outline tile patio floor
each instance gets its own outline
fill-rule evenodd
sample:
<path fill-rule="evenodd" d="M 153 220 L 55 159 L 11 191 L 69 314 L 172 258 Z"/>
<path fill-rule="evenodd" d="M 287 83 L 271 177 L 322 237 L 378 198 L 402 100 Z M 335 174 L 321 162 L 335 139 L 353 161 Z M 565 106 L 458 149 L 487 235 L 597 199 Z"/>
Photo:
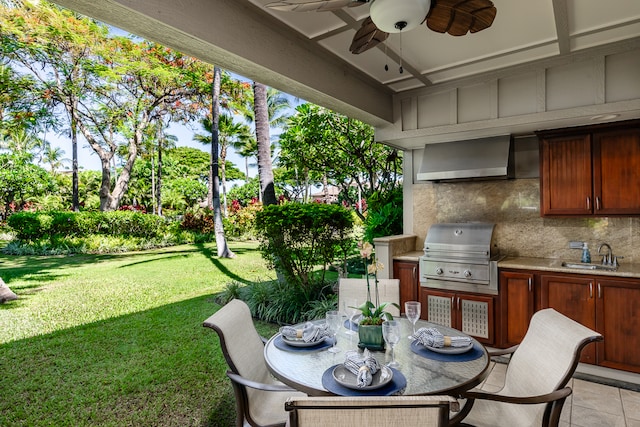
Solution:
<path fill-rule="evenodd" d="M 581 379 L 573 378 L 568 384 L 574 391 L 564 404 L 561 420 L 560 427 L 640 427 L 640 392 L 601 384 Z M 506 364 L 493 362 L 492 373 L 480 388 L 493 391 L 500 388 L 506 369 Z"/>

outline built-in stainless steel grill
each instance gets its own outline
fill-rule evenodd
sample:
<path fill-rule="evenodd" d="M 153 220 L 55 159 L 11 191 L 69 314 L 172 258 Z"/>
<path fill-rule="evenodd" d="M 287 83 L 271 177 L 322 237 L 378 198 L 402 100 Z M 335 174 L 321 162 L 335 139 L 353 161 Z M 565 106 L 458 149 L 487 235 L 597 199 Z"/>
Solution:
<path fill-rule="evenodd" d="M 420 259 L 420 278 L 421 286 L 443 289 L 498 295 L 498 282 L 497 263 L 500 258 L 497 248 L 492 242 L 493 236 L 494 224 L 484 223 L 441 223 L 432 225 L 429 230 L 424 243 L 424 254 Z"/>

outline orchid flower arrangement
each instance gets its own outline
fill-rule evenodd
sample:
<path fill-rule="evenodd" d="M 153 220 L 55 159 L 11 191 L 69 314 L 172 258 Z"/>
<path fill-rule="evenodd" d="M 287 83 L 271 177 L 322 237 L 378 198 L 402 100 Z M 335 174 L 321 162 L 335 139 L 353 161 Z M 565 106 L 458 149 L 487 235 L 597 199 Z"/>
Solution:
<path fill-rule="evenodd" d="M 385 320 L 392 320 L 393 316 L 384 309 L 388 306 L 393 305 L 399 308 L 398 304 L 386 302 L 379 303 L 378 278 L 377 273 L 385 267 L 380 261 L 378 261 L 373 253 L 374 249 L 370 242 L 360 242 L 358 246 L 366 271 L 367 295 L 367 299 L 358 309 L 362 312 L 363 318 L 360 322 L 361 325 L 380 325 Z M 372 275 L 375 287 L 375 304 L 372 302 L 370 280 Z"/>

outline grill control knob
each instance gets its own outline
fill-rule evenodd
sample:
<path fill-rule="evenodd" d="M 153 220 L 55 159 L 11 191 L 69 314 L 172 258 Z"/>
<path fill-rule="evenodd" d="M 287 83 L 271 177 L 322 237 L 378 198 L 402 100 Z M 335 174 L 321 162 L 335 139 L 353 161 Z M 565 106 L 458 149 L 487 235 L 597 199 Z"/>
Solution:
<path fill-rule="evenodd" d="M 472 274 L 470 270 L 465 270 L 463 273 L 464 277 L 468 278 L 472 276 Z"/>
<path fill-rule="evenodd" d="M 435 273 L 438 275 L 442 275 L 443 273 L 443 269 L 441 267 L 437 267 L 435 270 Z"/>

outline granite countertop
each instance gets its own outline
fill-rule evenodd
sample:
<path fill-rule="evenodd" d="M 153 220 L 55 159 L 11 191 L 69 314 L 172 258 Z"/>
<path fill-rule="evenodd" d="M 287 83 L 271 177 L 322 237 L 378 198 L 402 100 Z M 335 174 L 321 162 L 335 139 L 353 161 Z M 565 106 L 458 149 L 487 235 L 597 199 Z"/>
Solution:
<path fill-rule="evenodd" d="M 499 268 L 520 269 L 558 272 L 617 277 L 621 277 L 640 278 L 640 264 L 626 264 L 622 263 L 616 271 L 602 270 L 598 269 L 596 270 L 562 267 L 563 260 L 544 258 L 522 257 L 507 257 L 497 263 Z M 580 261 L 574 261 L 575 264 L 580 264 Z M 570 263 L 573 260 L 565 260 Z"/>
<path fill-rule="evenodd" d="M 640 278 L 640 264 L 634 264 L 622 263 L 616 271 L 604 270 L 597 269 L 595 270 L 563 267 L 561 262 L 565 261 L 580 264 L 579 261 L 544 258 L 524 257 L 516 257 L 508 256 L 498 262 L 498 268 L 546 271 L 580 274 L 602 276 L 619 277 Z M 413 251 L 394 256 L 393 259 L 399 261 L 418 262 L 423 253 L 422 251 Z"/>
<path fill-rule="evenodd" d="M 411 251 L 413 252 L 409 252 L 394 256 L 393 258 L 394 260 L 403 261 L 418 262 L 420 257 L 425 253 L 422 251 Z"/>

